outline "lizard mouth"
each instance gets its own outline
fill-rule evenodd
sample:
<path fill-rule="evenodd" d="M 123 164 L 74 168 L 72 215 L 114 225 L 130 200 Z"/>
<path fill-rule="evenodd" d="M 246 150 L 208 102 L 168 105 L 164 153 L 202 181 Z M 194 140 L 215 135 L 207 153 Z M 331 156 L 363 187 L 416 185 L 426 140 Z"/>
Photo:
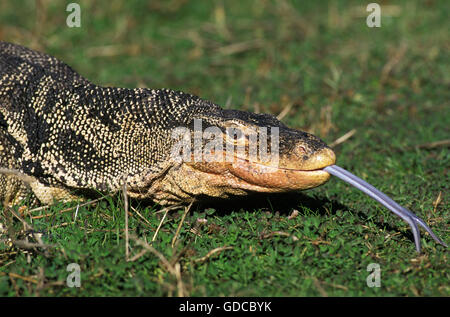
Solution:
<path fill-rule="evenodd" d="M 240 189 L 246 191 L 264 192 L 269 193 L 284 192 L 301 190 L 313 188 L 323 184 L 332 176 L 327 172 L 323 170 L 326 167 L 334 164 L 336 160 L 334 153 L 330 149 L 326 148 L 311 156 L 308 160 L 304 162 L 284 164 L 287 159 L 281 160 L 281 166 L 273 166 L 258 162 L 249 161 L 248 159 L 235 156 L 233 162 L 214 162 L 190 163 L 191 167 L 200 172 L 209 174 L 210 185 L 226 188 Z"/>
<path fill-rule="evenodd" d="M 306 170 L 280 167 L 274 167 L 255 162 L 251 162 L 245 159 L 237 158 L 229 170 L 232 175 L 252 185 L 269 189 L 274 192 L 283 191 L 287 191 L 302 190 L 316 187 L 323 184 L 330 178 L 330 174 L 322 169 L 333 164 L 329 164 L 313 169 Z"/>

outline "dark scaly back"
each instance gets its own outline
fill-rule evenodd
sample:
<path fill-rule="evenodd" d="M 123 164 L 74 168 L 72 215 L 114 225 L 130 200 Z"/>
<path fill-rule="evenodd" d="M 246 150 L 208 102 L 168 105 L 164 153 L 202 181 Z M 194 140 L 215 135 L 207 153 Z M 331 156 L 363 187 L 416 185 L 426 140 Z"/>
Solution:
<path fill-rule="evenodd" d="M 31 65 L 43 68 L 49 74 L 56 79 L 70 84 L 77 83 L 89 84 L 89 81 L 77 73 L 69 66 L 50 55 L 45 54 L 14 44 L 6 42 L 0 42 L 0 54 L 3 61 L 9 61 L 14 67 L 14 59 L 19 59 L 24 61 Z"/>

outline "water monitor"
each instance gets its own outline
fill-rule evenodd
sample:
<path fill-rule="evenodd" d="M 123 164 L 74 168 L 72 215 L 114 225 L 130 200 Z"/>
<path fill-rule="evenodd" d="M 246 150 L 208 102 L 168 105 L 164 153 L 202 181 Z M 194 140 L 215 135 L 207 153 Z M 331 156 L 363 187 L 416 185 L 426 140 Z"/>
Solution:
<path fill-rule="evenodd" d="M 67 65 L 53 57 L 15 44 L 0 42 L 0 199 L 7 204 L 15 204 L 32 193 L 41 203 L 50 204 L 57 200 L 70 200 L 80 198 L 89 191 L 112 192 L 120 190 L 125 182 L 128 195 L 137 198 L 149 198 L 162 205 L 188 203 L 209 198 L 227 198 L 255 192 L 270 193 L 295 191 L 316 187 L 327 181 L 332 174 L 358 184 L 363 184 L 335 167 L 335 154 L 322 140 L 308 133 L 289 128 L 271 115 L 224 109 L 213 103 L 186 93 L 165 89 L 129 89 L 97 86 L 84 78 Z M 414 234 L 418 251 L 420 247 L 417 224 L 425 228 L 438 242 L 443 244 L 420 218 L 388 201 L 382 196 L 378 195 L 380 201 L 410 224 Z M 219 159 L 205 159 L 201 153 L 208 153 Z M 174 131 L 184 131 L 179 138 L 175 137 Z M 374 192 L 369 186 L 361 185 L 366 190 Z M 277 157 L 261 155 L 269 152 Z"/>
<path fill-rule="evenodd" d="M 206 197 L 226 198 L 235 195 L 244 195 L 249 192 L 279 192 L 312 188 L 327 181 L 330 175 L 320 169 L 335 162 L 335 156 L 332 150 L 320 139 L 310 134 L 288 128 L 273 116 L 234 110 L 225 110 L 213 103 L 186 93 L 164 89 L 131 89 L 104 87 L 93 84 L 79 75 L 67 65 L 50 56 L 14 44 L 0 42 L 0 166 L 15 170 L 29 177 L 27 185 L 14 174 L 0 176 L 0 199 L 16 202 L 31 190 L 41 203 L 49 204 L 56 200 L 72 200 L 80 189 L 93 189 L 104 192 L 121 190 L 124 179 L 127 183 L 129 197 L 149 198 L 161 204 L 186 203 Z M 234 127 L 242 131 L 262 127 L 277 127 L 279 132 L 279 168 L 267 166 L 259 161 L 249 161 L 245 155 L 236 161 L 206 162 L 192 159 L 179 162 L 170 159 L 171 150 L 178 141 L 172 134 L 174 129 L 182 127 L 192 130 L 196 119 L 205 129 L 211 126 L 217 127 L 224 133 L 222 142 L 248 142 L 248 135 L 234 136 L 227 134 L 227 128 Z"/>

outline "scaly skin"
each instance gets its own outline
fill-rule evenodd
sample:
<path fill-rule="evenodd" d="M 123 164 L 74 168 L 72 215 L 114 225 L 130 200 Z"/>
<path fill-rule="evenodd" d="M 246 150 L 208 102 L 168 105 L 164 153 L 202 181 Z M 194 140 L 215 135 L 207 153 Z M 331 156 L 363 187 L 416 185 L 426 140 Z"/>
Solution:
<path fill-rule="evenodd" d="M 69 200 L 81 198 L 92 192 L 114 192 L 120 190 L 125 180 L 129 197 L 149 198 L 163 205 L 186 203 L 209 198 L 228 198 L 253 192 L 287 192 L 307 189 L 321 185 L 331 176 L 321 169 L 335 163 L 335 154 L 320 139 L 310 134 L 289 128 L 270 115 L 223 109 L 217 105 L 192 95 L 165 89 L 133 89 L 102 87 L 89 82 L 65 64 L 50 56 L 10 43 L 0 42 L 0 173 L 0 198 L 4 203 L 15 204 L 32 192 L 41 203 L 49 204 L 57 200 Z M 193 154 L 182 160 L 174 159 L 171 151 L 179 140 L 173 137 L 174 128 L 184 127 L 190 132 L 188 138 L 195 147 L 195 120 L 201 120 L 203 127 L 216 127 L 224 150 L 214 151 L 215 155 L 226 155 L 227 145 L 242 145 L 244 150 L 233 154 L 233 161 L 195 161 Z M 262 127 L 279 128 L 279 154 L 278 165 L 250 156 L 250 131 L 258 131 Z M 238 128 L 244 135 L 236 140 L 227 134 L 227 128 Z M 204 152 L 207 141 L 202 140 L 199 149 Z"/>

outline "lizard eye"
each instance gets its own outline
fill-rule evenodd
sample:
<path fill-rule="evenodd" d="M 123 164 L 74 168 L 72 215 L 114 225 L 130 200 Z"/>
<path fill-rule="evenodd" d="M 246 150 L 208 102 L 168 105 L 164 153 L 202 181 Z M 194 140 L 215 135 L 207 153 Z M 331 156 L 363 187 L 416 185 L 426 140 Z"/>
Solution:
<path fill-rule="evenodd" d="M 230 127 L 226 129 L 226 131 L 227 139 L 231 142 L 238 142 L 241 140 L 245 139 L 245 135 L 241 129 L 234 127 Z"/>

